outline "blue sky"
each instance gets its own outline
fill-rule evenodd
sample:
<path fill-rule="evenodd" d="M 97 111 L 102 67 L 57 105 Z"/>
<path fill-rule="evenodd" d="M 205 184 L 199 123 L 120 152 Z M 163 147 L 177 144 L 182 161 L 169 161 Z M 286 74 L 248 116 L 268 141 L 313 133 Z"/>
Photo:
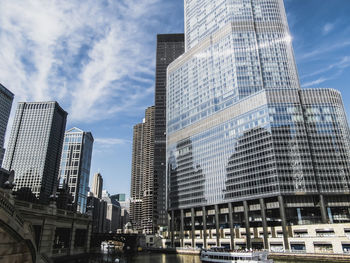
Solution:
<path fill-rule="evenodd" d="M 142 121 L 145 108 L 153 104 L 156 37 L 156 33 L 173 33 L 183 32 L 183 0 L 62 0 L 0 0 L 0 82 L 14 93 L 16 97 L 9 126 L 10 129 L 17 101 L 30 101 L 57 100 L 69 114 L 68 118 L 67 129 L 75 126 L 93 133 L 95 140 L 91 173 L 100 171 L 104 178 L 104 187 L 111 193 L 129 193 L 130 185 L 132 134 L 133 125 Z M 286 9 L 302 86 L 306 88 L 335 88 L 342 92 L 348 117 L 350 113 L 350 0 L 285 0 Z"/>

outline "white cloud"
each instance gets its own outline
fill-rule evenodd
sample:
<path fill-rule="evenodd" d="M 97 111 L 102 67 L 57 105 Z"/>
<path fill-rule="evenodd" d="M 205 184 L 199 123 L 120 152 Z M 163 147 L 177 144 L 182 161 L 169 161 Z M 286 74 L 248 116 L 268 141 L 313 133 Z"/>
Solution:
<path fill-rule="evenodd" d="M 304 75 L 300 78 L 306 78 L 322 74 L 334 69 L 342 70 L 347 68 L 350 67 L 350 56 L 345 56 L 335 63 L 331 64 L 328 66 L 320 69 L 309 74 Z"/>
<path fill-rule="evenodd" d="M 132 143 L 128 140 L 116 138 L 96 138 L 94 141 L 97 146 L 104 147 L 111 147 L 116 145 L 120 145 L 130 143 Z"/>
<path fill-rule="evenodd" d="M 320 78 L 315 80 L 302 84 L 302 87 L 305 88 L 313 86 L 318 85 L 326 81 L 330 80 L 330 78 L 326 78 L 322 77 Z"/>
<path fill-rule="evenodd" d="M 137 109 L 136 105 L 145 103 L 145 98 L 150 97 L 153 91 L 153 86 L 155 59 L 155 48 L 154 44 L 157 30 L 163 26 L 161 18 L 172 15 L 172 9 L 165 6 L 170 4 L 159 0 L 107 0 L 103 1 L 89 0 L 54 0 L 50 1 L 34 0 L 0 0 L 0 41 L 1 45 L 0 54 L 0 82 L 16 94 L 16 101 L 23 101 L 58 100 L 69 113 L 70 120 L 77 121 L 91 121 L 108 118 L 121 111 L 130 111 Z"/>
<path fill-rule="evenodd" d="M 323 28 L 323 34 L 325 35 L 331 32 L 335 27 L 335 23 L 326 23 Z"/>

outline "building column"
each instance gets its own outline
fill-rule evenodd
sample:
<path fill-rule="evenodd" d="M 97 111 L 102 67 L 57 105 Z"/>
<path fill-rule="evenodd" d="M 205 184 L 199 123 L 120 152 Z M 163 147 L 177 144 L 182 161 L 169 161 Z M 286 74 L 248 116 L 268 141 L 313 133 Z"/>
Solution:
<path fill-rule="evenodd" d="M 234 250 L 234 233 L 233 216 L 233 212 L 232 203 L 230 203 L 228 204 L 229 216 L 229 221 L 230 233 L 231 245 L 231 249 Z"/>
<path fill-rule="evenodd" d="M 92 226 L 93 228 L 92 223 L 88 223 L 87 230 L 87 235 L 86 239 L 87 237 L 86 244 L 85 253 L 89 253 L 90 251 L 91 236 L 92 234 Z"/>
<path fill-rule="evenodd" d="M 54 220 L 46 218 L 42 225 L 42 230 L 40 240 L 39 248 L 37 250 L 41 252 L 39 253 L 45 254 L 49 257 L 53 256 L 52 255 L 54 241 L 55 237 L 56 225 Z"/>
<path fill-rule="evenodd" d="M 73 219 L 71 227 L 70 240 L 68 255 L 70 255 L 74 254 L 74 247 L 75 239 L 76 229 L 74 220 Z"/>
<path fill-rule="evenodd" d="M 194 208 L 191 208 L 191 229 L 192 243 L 192 247 L 195 247 L 195 212 Z"/>
<path fill-rule="evenodd" d="M 321 193 L 319 196 L 320 202 L 320 207 L 321 213 L 322 223 L 326 224 L 330 222 L 329 221 L 327 218 L 327 211 L 324 199 L 324 197 Z"/>
<path fill-rule="evenodd" d="M 184 247 L 184 211 L 185 210 L 181 209 L 180 214 L 180 221 L 181 219 L 180 228 L 180 237 L 181 247 Z"/>
<path fill-rule="evenodd" d="M 171 212 L 171 222 L 170 226 L 171 236 L 171 246 L 173 247 L 175 246 L 174 242 L 174 238 L 175 230 L 174 231 L 175 225 L 175 214 L 173 209 Z"/>
<path fill-rule="evenodd" d="M 250 231 L 249 214 L 249 209 L 247 201 L 243 201 L 244 211 L 245 224 L 246 232 L 246 245 L 247 249 L 250 249 L 251 247 L 251 238 Z"/>
<path fill-rule="evenodd" d="M 285 208 L 284 203 L 283 196 L 279 195 L 281 196 L 278 196 L 279 207 L 281 220 L 282 220 L 282 229 L 283 233 L 284 245 L 285 250 L 289 251 L 289 243 L 288 238 L 287 223 L 286 219 Z"/>
<path fill-rule="evenodd" d="M 206 250 L 207 246 L 207 232 L 206 223 L 207 225 L 206 218 L 206 209 L 204 205 L 202 208 L 202 213 L 203 229 L 203 246 Z"/>
<path fill-rule="evenodd" d="M 260 198 L 260 205 L 262 220 L 263 231 L 264 241 L 264 249 L 269 249 L 268 240 L 268 231 L 267 227 L 266 210 L 265 203 L 263 198 Z"/>
<path fill-rule="evenodd" d="M 219 230 L 220 232 L 219 221 L 219 209 L 218 205 L 215 205 L 215 216 L 216 232 L 216 240 L 217 246 L 220 246 L 220 235 Z"/>

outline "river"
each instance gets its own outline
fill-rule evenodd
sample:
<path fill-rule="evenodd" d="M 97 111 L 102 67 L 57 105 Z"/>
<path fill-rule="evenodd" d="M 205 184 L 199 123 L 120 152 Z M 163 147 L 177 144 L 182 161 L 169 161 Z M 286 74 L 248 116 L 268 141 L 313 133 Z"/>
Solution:
<path fill-rule="evenodd" d="M 201 262 L 198 256 L 181 255 L 169 254 L 156 254 L 142 253 L 134 256 L 118 256 L 120 263 L 201 263 Z M 117 256 L 107 255 L 99 256 L 92 256 L 89 258 L 85 258 L 68 261 L 66 259 L 65 263 L 114 263 Z M 301 263 L 294 261 L 274 261 L 274 263 Z M 318 262 L 313 262 L 303 262 L 306 263 L 316 263 Z"/>

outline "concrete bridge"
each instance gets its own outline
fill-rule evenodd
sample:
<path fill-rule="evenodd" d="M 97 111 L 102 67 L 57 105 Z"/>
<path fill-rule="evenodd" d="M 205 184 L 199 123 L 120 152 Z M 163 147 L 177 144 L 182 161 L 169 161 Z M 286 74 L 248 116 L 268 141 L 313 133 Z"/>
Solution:
<path fill-rule="evenodd" d="M 39 262 L 47 263 L 56 258 L 81 254 L 88 253 L 90 248 L 90 242 L 92 223 L 90 216 L 74 213 L 74 212 L 57 209 L 55 202 L 48 205 L 35 204 L 27 202 L 15 200 L 12 196 L 11 191 L 0 188 L 0 261 L 5 263 L 10 262 L 32 263 Z"/>

